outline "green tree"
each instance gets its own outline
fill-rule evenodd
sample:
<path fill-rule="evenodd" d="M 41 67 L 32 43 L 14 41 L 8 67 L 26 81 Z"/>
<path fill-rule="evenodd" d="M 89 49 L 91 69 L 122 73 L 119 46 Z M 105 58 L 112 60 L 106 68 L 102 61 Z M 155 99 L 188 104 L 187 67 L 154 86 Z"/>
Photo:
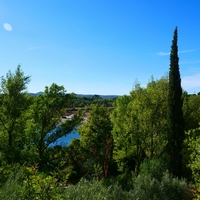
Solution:
<path fill-rule="evenodd" d="M 187 131 L 186 134 L 186 138 L 184 142 L 188 148 L 189 156 L 188 162 L 188 166 L 192 173 L 192 177 L 195 185 L 196 191 L 195 189 L 195 194 L 196 198 L 194 199 L 200 199 L 200 127 L 193 129 Z"/>
<path fill-rule="evenodd" d="M 76 114 L 71 120 L 62 121 L 61 117 L 65 114 L 66 110 L 65 109 L 68 96 L 64 93 L 66 92 L 63 86 L 58 86 L 57 84 L 53 83 L 50 87 L 46 87 L 44 93 L 35 97 L 33 103 L 27 112 L 27 117 L 28 119 L 26 125 L 26 134 L 30 139 L 29 144 L 27 147 L 31 151 L 35 158 L 34 162 L 38 162 L 40 167 L 46 167 L 47 163 L 51 163 L 51 160 L 49 158 L 49 147 L 60 138 L 71 132 L 80 122 L 81 118 Z"/>
<path fill-rule="evenodd" d="M 137 174 L 139 173 L 139 169 L 141 164 L 145 158 L 150 159 L 158 159 L 162 156 L 166 143 L 166 138 L 165 134 L 167 127 L 167 117 L 166 113 L 167 109 L 167 97 L 168 79 L 169 78 L 165 77 L 157 81 L 153 79 L 148 84 L 146 88 L 141 88 L 139 84 L 136 84 L 134 90 L 130 92 L 130 96 L 125 96 L 119 97 L 116 101 L 116 106 L 112 114 L 113 129 L 114 147 L 114 158 L 117 162 L 120 171 L 124 172 L 128 170 L 128 172 L 132 170 Z"/>
<path fill-rule="evenodd" d="M 91 170 L 92 172 L 92 169 L 88 162 L 87 161 L 89 157 L 88 154 L 87 150 L 81 145 L 80 139 L 75 138 L 70 142 L 69 146 L 63 147 L 60 155 L 60 158 L 58 157 L 61 161 L 59 161 L 59 169 L 58 173 L 63 177 L 68 173 L 65 172 L 70 172 L 68 181 L 71 183 L 77 183 L 81 178 L 82 177 L 90 173 Z M 58 162 L 58 160 L 55 161 Z"/>
<path fill-rule="evenodd" d="M 117 98 L 116 102 L 116 106 L 112 113 L 112 115 L 113 131 L 112 131 L 114 142 L 114 153 L 113 157 L 117 163 L 119 171 L 128 175 L 131 170 L 136 171 L 137 174 L 139 170 L 139 167 L 142 161 L 144 156 L 144 152 L 141 145 L 141 134 L 140 134 L 138 129 L 139 123 L 137 119 L 137 113 L 136 115 L 132 113 L 132 109 L 130 105 L 132 103 L 133 99 L 132 95 L 128 96 L 125 95 L 118 98 Z"/>
<path fill-rule="evenodd" d="M 14 74 L 10 70 L 6 75 L 6 77 L 1 77 L 1 81 L 0 112 L 0 124 L 1 150 L 7 151 L 6 159 L 10 162 L 18 162 L 20 152 L 24 145 L 22 141 L 26 140 L 25 139 L 24 129 L 25 113 L 31 101 L 27 93 L 27 85 L 30 81 L 30 76 L 25 76 L 21 69 L 19 64 Z"/>
<path fill-rule="evenodd" d="M 185 128 L 184 128 L 186 133 L 189 132 L 193 133 L 198 127 L 199 129 L 200 117 L 200 96 L 198 95 L 188 95 L 185 91 L 183 94 L 183 111 L 185 124 Z M 189 146 L 191 143 L 184 142 L 183 149 L 182 148 L 183 162 L 183 171 L 184 175 L 188 180 L 192 180 L 192 173 L 191 168 L 189 168 L 187 167 L 190 160 L 191 147 Z M 189 138 L 192 138 L 192 134 L 186 134 L 185 137 L 185 141 L 189 141 Z M 196 140 L 195 136 L 193 139 Z"/>
<path fill-rule="evenodd" d="M 168 103 L 168 124 L 169 128 L 168 133 L 168 142 L 167 151 L 169 163 L 169 172 L 176 176 L 180 178 L 183 174 L 182 173 L 182 166 L 183 168 L 182 159 L 182 146 L 184 138 L 184 123 L 182 107 L 183 106 L 182 91 L 180 74 L 179 69 L 178 47 L 177 42 L 178 38 L 177 33 L 177 26 L 174 31 L 174 34 L 171 49 L 170 60 L 169 81 Z"/>
<path fill-rule="evenodd" d="M 110 167 L 112 159 L 113 147 L 113 141 L 111 132 L 112 130 L 112 126 L 110 118 L 110 111 L 106 108 L 103 106 L 99 106 L 95 105 L 90 112 L 89 118 L 88 118 L 87 122 L 82 125 L 78 130 L 81 139 L 81 143 L 86 150 L 87 150 L 91 160 L 94 164 L 94 168 L 98 177 L 100 178 L 101 177 L 105 178 L 109 176 L 110 171 Z"/>
<path fill-rule="evenodd" d="M 142 90 L 137 95 L 137 90 L 131 92 L 135 93 L 135 97 L 133 103 L 133 112 L 136 108 L 137 111 L 133 114 L 136 114 L 139 122 L 139 128 L 141 135 L 142 142 L 142 146 L 148 159 L 159 158 L 162 154 L 166 144 L 166 137 L 165 135 L 167 127 L 167 114 L 166 116 L 167 108 L 167 100 L 166 102 L 167 97 L 168 77 L 164 77 L 159 80 L 155 81 L 152 77 L 152 80 L 148 83 L 146 88 Z"/>
<path fill-rule="evenodd" d="M 183 110 L 185 125 L 184 130 L 185 128 L 185 132 L 186 131 L 197 128 L 199 127 L 200 119 L 200 95 L 188 95 L 185 91 L 184 93 L 183 106 Z"/>

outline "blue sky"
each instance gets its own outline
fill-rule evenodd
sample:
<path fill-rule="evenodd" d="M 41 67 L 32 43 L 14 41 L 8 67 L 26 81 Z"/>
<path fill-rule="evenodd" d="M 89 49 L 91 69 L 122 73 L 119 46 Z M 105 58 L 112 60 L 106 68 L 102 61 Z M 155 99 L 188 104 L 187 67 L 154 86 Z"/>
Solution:
<path fill-rule="evenodd" d="M 49 86 L 53 83 L 64 86 L 67 92 L 73 92 L 79 94 L 111 94 L 120 95 L 127 94 L 131 91 L 136 80 L 140 82 L 142 86 L 146 86 L 152 76 L 157 80 L 169 72 L 169 55 L 174 30 L 177 25 L 178 28 L 179 63 L 183 89 L 191 93 L 196 93 L 200 92 L 200 30 L 199 26 L 200 12 L 200 0 L 194 0 L 79 0 L 0 0 L 0 32 L 1 36 L 0 45 L 0 66 L 1 64 L 0 76 L 5 76 L 8 70 L 14 71 L 19 63 L 25 75 L 31 75 L 31 81 L 28 86 L 28 92 L 35 92 L 44 91 L 45 86 Z"/>

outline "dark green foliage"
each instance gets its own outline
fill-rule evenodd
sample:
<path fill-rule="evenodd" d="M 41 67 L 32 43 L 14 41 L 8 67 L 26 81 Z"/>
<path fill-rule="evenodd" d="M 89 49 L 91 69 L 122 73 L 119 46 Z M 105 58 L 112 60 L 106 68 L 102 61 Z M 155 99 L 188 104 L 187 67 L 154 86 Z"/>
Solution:
<path fill-rule="evenodd" d="M 140 175 L 145 176 L 151 176 L 151 177 L 156 179 L 160 181 L 164 173 L 166 172 L 167 168 L 163 158 L 161 157 L 161 158 L 157 159 L 159 158 L 154 158 L 150 160 L 151 159 L 145 159 L 141 165 L 140 166 Z"/>
<path fill-rule="evenodd" d="M 182 109 L 183 103 L 182 94 L 181 81 L 179 69 L 178 47 L 177 44 L 177 27 L 174 32 L 174 34 L 171 48 L 170 61 L 169 82 L 168 104 L 168 124 L 169 128 L 168 133 L 168 140 L 167 151 L 169 163 L 169 172 L 173 174 L 175 176 L 179 177 L 179 178 L 183 176 L 182 171 L 183 166 L 182 161 L 182 146 L 184 138 L 184 122 Z"/>
<path fill-rule="evenodd" d="M 93 165 L 96 175 L 100 178 L 107 178 L 110 173 L 110 166 L 112 162 L 113 148 L 113 140 L 111 132 L 112 130 L 112 125 L 110 117 L 110 113 L 109 109 L 103 106 L 99 106 L 95 105 L 97 106 L 93 106 L 88 119 L 78 130 L 79 133 L 81 138 L 81 144 L 88 153 L 88 158 Z"/>
<path fill-rule="evenodd" d="M 14 74 L 10 71 L 6 74 L 6 78 L 4 77 L 1 78 L 1 83 L 0 90 L 1 94 L 0 99 L 1 102 L 0 107 L 0 136 L 1 140 L 0 149 L 4 155 L 6 153 L 5 159 L 10 163 L 16 162 L 21 159 L 20 152 L 24 145 L 21 141 L 26 141 L 26 137 L 24 132 L 25 128 L 25 123 L 26 119 L 25 114 L 31 102 L 31 99 L 28 95 L 26 89 L 28 84 L 30 80 L 30 76 L 25 76 L 21 69 L 19 64 Z"/>
<path fill-rule="evenodd" d="M 106 107 L 113 107 L 113 103 L 114 103 L 116 98 L 118 97 L 114 96 L 109 96 L 101 97 L 100 95 L 88 96 L 87 95 L 83 96 L 79 96 L 74 94 L 74 98 L 70 105 L 70 107 L 77 108 L 91 108 L 92 105 L 100 105 L 98 106 L 104 105 Z"/>
<path fill-rule="evenodd" d="M 94 170 L 90 168 L 88 161 L 87 163 L 87 161 L 89 156 L 87 150 L 86 150 L 81 146 L 80 139 L 74 139 L 70 142 L 69 146 L 64 147 L 58 146 L 54 148 L 50 148 L 52 149 L 52 153 L 50 153 L 52 159 L 51 160 L 53 165 L 58 167 L 57 168 L 56 170 L 58 179 L 62 181 L 66 181 L 66 176 L 65 178 L 66 173 L 69 174 L 68 178 L 68 182 L 75 184 L 83 177 L 89 173 L 89 172 Z M 57 153 L 56 149 L 58 149 Z"/>

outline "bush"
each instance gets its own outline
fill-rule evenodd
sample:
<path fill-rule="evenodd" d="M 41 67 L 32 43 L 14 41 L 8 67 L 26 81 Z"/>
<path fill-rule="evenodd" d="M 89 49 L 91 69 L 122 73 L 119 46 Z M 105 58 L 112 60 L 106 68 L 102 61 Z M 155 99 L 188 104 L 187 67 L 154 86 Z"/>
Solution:
<path fill-rule="evenodd" d="M 47 176 L 43 173 L 39 173 L 35 167 L 24 167 L 15 172 L 11 173 L 10 176 L 4 185 L 0 190 L 0 199 L 9 200 L 31 200 L 36 199 L 45 200 L 49 199 L 54 200 L 61 199 L 61 187 L 58 186 L 57 181 L 53 176 Z"/>
<path fill-rule="evenodd" d="M 176 178 L 171 177 L 168 173 L 165 173 L 162 177 L 160 181 L 158 179 L 154 178 L 153 178 L 149 175 L 143 176 L 139 175 L 134 181 L 134 190 L 133 199 L 146 200 L 161 200 L 159 199 L 166 200 L 188 200 L 192 199 L 192 197 L 190 191 L 190 187 L 184 179 L 180 180 Z"/>
<path fill-rule="evenodd" d="M 145 159 L 141 165 L 140 166 L 140 174 L 144 176 L 151 176 L 151 177 L 159 180 L 160 181 L 163 175 L 166 171 L 167 170 L 164 160 L 162 158 L 158 159 L 155 158 L 150 160 L 149 159 Z"/>
<path fill-rule="evenodd" d="M 68 199 L 73 200 L 89 200 L 87 199 L 96 200 L 129 200 L 133 199 L 142 200 L 188 200 L 192 199 L 190 192 L 190 188 L 185 180 L 180 180 L 176 178 L 172 178 L 168 173 L 165 173 L 160 180 L 153 178 L 149 175 L 140 175 L 133 179 L 132 190 L 129 183 L 130 190 L 123 189 L 118 181 L 113 180 L 107 183 L 101 182 L 97 180 L 89 180 L 83 179 L 76 185 L 70 185 L 69 187 L 65 188 L 58 184 L 56 179 L 52 176 L 45 176 L 44 174 L 37 172 L 37 169 L 33 168 L 23 168 L 17 172 L 19 173 L 13 173 L 4 185 L 0 190 L 0 199 L 9 200 L 32 200 L 36 199 L 45 200 L 49 199 L 62 200 Z"/>
<path fill-rule="evenodd" d="M 18 171 L 13 171 L 13 173 L 10 173 L 10 174 L 6 182 L 1 184 L 0 193 L 0 199 L 9 200 L 16 200 L 20 199 L 20 191 L 21 187 L 20 183 L 23 178 L 22 172 L 18 167 Z"/>
<path fill-rule="evenodd" d="M 131 198 L 131 193 L 126 191 L 123 191 L 120 186 L 117 185 L 119 184 L 114 184 L 106 187 L 98 181 L 90 181 L 83 179 L 76 185 L 75 186 L 71 186 L 65 190 L 63 197 L 64 199 L 77 200 L 89 200 L 87 199 L 96 200 L 102 200 L 106 199 L 113 200 L 130 200 Z"/>

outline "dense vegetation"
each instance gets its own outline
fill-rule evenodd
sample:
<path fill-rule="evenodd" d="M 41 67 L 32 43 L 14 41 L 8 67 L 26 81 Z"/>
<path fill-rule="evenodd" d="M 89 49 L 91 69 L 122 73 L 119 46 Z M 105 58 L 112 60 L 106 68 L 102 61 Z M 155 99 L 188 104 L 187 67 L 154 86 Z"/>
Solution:
<path fill-rule="evenodd" d="M 139 199 L 143 200 L 172 199 L 200 199 L 200 194 L 200 138 L 200 95 L 188 95 L 186 91 L 182 91 L 178 62 L 177 27 L 174 33 L 170 58 L 170 66 L 169 77 L 165 76 L 157 80 L 151 79 L 145 88 L 136 83 L 129 95 L 125 95 L 115 98 L 103 98 L 97 94 L 91 97 L 80 97 L 74 94 L 67 94 L 65 88 L 54 83 L 44 89 L 44 93 L 34 96 L 28 95 L 27 88 L 31 77 L 25 76 L 19 65 L 14 73 L 10 71 L 1 78 L 0 97 L 0 199 L 77 199 Z M 68 146 L 54 145 L 58 139 L 72 132 L 74 129 L 79 133 L 81 139 L 73 139 Z M 62 120 L 69 110 L 75 110 L 72 120 Z M 83 120 L 86 115 L 88 120 Z"/>
<path fill-rule="evenodd" d="M 70 94 L 73 95 L 73 100 L 70 105 L 69 103 L 69 108 L 79 108 L 90 109 L 92 105 L 100 105 L 98 106 L 104 105 L 106 107 L 113 107 L 113 104 L 117 96 L 107 96 L 93 95 L 82 95 Z"/>

